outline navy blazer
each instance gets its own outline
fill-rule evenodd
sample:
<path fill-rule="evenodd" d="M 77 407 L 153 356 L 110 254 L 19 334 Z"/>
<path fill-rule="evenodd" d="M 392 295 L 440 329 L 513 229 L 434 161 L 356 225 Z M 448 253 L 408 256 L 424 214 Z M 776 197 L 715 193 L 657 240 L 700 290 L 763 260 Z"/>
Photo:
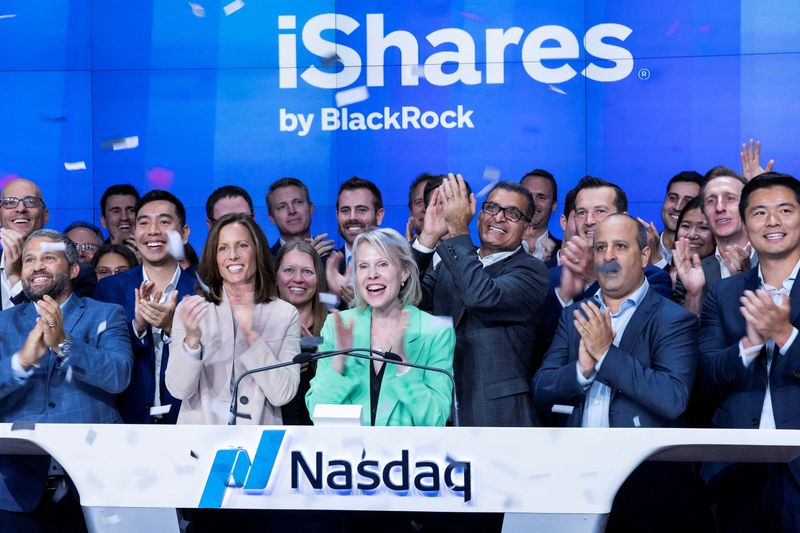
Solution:
<path fill-rule="evenodd" d="M 612 389 L 609 421 L 610 427 L 665 427 L 682 425 L 681 416 L 686 409 L 696 372 L 698 357 L 698 320 L 694 315 L 663 296 L 651 286 L 626 326 L 618 347 L 612 344 L 595 379 Z M 534 399 L 538 410 L 549 411 L 555 404 L 574 406 L 568 423 L 572 426 L 581 426 L 586 390 L 578 383 L 576 365 L 580 336 L 574 326 L 573 312 L 577 307 L 576 303 L 563 310 L 556 334 L 542 364 L 533 381 Z"/>
<path fill-rule="evenodd" d="M 118 306 L 81 298 L 73 294 L 63 307 L 64 329 L 73 342 L 69 355 L 63 362 L 51 352 L 45 354 L 26 381 L 17 381 L 11 367 L 12 356 L 21 349 L 38 315 L 33 304 L 29 302 L 20 304 L 0 313 L 0 419 L 3 423 L 22 421 L 49 423 L 113 423 L 122 421 L 115 405 L 115 395 L 127 387 L 131 374 L 133 360 L 124 311 Z M 0 509 L 12 511 L 29 511 L 35 508 L 41 497 L 50 463 L 49 456 L 0 456 Z"/>
<path fill-rule="evenodd" d="M 757 266 L 741 274 L 721 280 L 711 289 L 705 300 L 701 316 L 700 344 L 701 354 L 699 373 L 698 391 L 716 407 L 712 421 L 713 427 L 728 428 L 758 428 L 767 385 L 767 357 L 773 357 L 769 378 L 771 397 L 776 427 L 780 429 L 800 429 L 800 338 L 795 340 L 785 355 L 769 354 L 765 347 L 746 370 L 740 358 L 738 343 L 746 334 L 746 322 L 740 311 L 739 299 L 744 290 L 755 290 L 760 287 Z M 800 283 L 795 283 L 790 295 L 790 322 L 800 330 Z"/>
<path fill-rule="evenodd" d="M 121 273 L 101 279 L 95 292 L 95 299 L 118 304 L 124 308 L 127 316 L 127 325 L 134 356 L 133 372 L 129 386 L 118 398 L 119 411 L 125 423 L 145 424 L 151 422 L 150 409 L 153 405 L 155 393 L 155 355 L 152 328 L 148 325 L 144 340 L 139 340 L 131 325 L 135 315 L 135 289 L 139 288 L 143 279 L 143 267 L 140 265 Z M 171 395 L 165 384 L 165 376 L 169 355 L 169 345 L 164 345 L 160 373 L 160 396 L 162 405 L 171 404 L 171 410 L 163 417 L 167 423 L 176 423 L 181 401 Z M 184 296 L 195 294 L 196 279 L 186 271 L 182 271 L 177 287 L 179 303 Z"/>
<path fill-rule="evenodd" d="M 543 263 L 521 249 L 507 258 L 483 268 L 468 234 L 445 240 L 436 250 L 442 259 L 435 269 L 430 267 L 433 253 L 426 254 L 413 250 L 423 278 L 423 299 L 420 306 L 436 315 L 446 315 L 452 317 L 456 335 L 454 366 L 462 426 L 530 426 L 539 425 L 532 403 L 530 381 L 535 369 L 534 349 L 542 305 L 547 291 L 547 273 Z"/>

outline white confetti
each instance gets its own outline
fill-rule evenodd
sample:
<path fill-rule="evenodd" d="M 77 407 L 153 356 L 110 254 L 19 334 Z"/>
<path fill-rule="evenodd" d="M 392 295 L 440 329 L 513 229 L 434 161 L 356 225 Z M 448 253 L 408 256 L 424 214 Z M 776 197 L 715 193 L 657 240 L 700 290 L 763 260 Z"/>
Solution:
<path fill-rule="evenodd" d="M 119 515 L 115 514 L 107 517 L 102 517 L 101 520 L 102 523 L 107 524 L 113 525 L 119 523 L 121 519 L 120 519 Z"/>
<path fill-rule="evenodd" d="M 0 15 L 0 19 L 5 19 L 14 18 L 18 15 L 14 14 L 6 14 L 4 15 Z"/>
<path fill-rule="evenodd" d="M 73 369 L 71 365 L 66 367 L 68 368 L 67 369 L 65 373 L 65 380 L 67 383 L 71 383 L 73 376 Z"/>
<path fill-rule="evenodd" d="M 336 107 L 344 107 L 367 100 L 369 97 L 369 92 L 367 86 L 360 86 L 337 92 L 335 95 Z"/>
<path fill-rule="evenodd" d="M 211 411 L 224 420 L 230 420 L 233 416 L 229 409 L 221 404 L 212 400 L 209 405 Z"/>
<path fill-rule="evenodd" d="M 156 416 L 165 414 L 169 412 L 171 408 L 171 404 L 165 404 L 167 405 L 155 406 L 150 407 L 150 416 Z"/>
<path fill-rule="evenodd" d="M 549 88 L 553 91 L 560 94 L 564 95 L 568 94 L 564 90 L 560 88 L 553 85 L 549 85 Z"/>
<path fill-rule="evenodd" d="M 66 170 L 69 171 L 86 170 L 86 165 L 84 161 L 79 161 L 75 162 L 65 162 L 64 165 Z"/>
<path fill-rule="evenodd" d="M 319 301 L 329 307 L 334 308 L 339 305 L 339 299 L 337 295 L 330 293 L 321 292 L 323 293 L 319 293 Z"/>
<path fill-rule="evenodd" d="M 66 252 L 66 244 L 62 242 L 41 242 L 40 245 L 40 252 L 44 253 L 45 252 Z"/>
<path fill-rule="evenodd" d="M 564 405 L 556 404 L 552 406 L 551 411 L 554 413 L 560 414 L 571 415 L 574 410 L 574 406 L 568 405 Z"/>
<path fill-rule="evenodd" d="M 486 195 L 492 190 L 496 183 L 497 182 L 493 182 L 488 184 L 476 194 L 476 197 L 482 197 Z"/>
<path fill-rule="evenodd" d="M 90 428 L 85 438 L 85 442 L 92 446 L 97 436 L 96 430 L 95 432 L 93 428 Z"/>
<path fill-rule="evenodd" d="M 500 179 L 501 173 L 500 169 L 490 166 L 486 166 L 483 172 L 483 180 L 496 181 Z"/>
<path fill-rule="evenodd" d="M 51 499 L 54 503 L 58 503 L 68 492 L 68 486 L 65 479 L 61 479 L 59 482 L 57 487 L 53 494 Z"/>
<path fill-rule="evenodd" d="M 139 136 L 129 136 L 131 137 L 126 137 L 112 143 L 112 149 L 115 151 L 131 149 L 137 148 L 139 145 Z"/>
<path fill-rule="evenodd" d="M 432 326 L 443 328 L 453 327 L 453 320 L 451 316 L 445 315 L 436 315 L 431 322 Z"/>
<path fill-rule="evenodd" d="M 196 3 L 188 2 L 188 3 L 191 8 L 192 12 L 195 17 L 201 18 L 205 17 L 205 8 L 201 5 Z"/>
<path fill-rule="evenodd" d="M 209 293 L 211 292 L 209 287 L 204 283 L 200 277 L 199 273 L 196 270 L 195 275 L 195 276 L 200 286 L 205 292 Z"/>
<path fill-rule="evenodd" d="M 168 233 L 168 250 L 170 255 L 178 261 L 182 261 L 185 257 L 185 252 L 183 240 L 179 232 L 171 229 Z"/>
<path fill-rule="evenodd" d="M 638 427 L 637 428 L 641 427 L 641 424 L 639 415 L 636 415 L 633 419 L 634 427 Z"/>
<path fill-rule="evenodd" d="M 223 7 L 224 12 L 227 17 L 244 7 L 245 3 L 241 0 L 236 0 L 230 3 Z"/>
<path fill-rule="evenodd" d="M 107 328 L 107 322 L 103 319 L 98 325 L 96 334 L 99 335 L 104 332 Z"/>

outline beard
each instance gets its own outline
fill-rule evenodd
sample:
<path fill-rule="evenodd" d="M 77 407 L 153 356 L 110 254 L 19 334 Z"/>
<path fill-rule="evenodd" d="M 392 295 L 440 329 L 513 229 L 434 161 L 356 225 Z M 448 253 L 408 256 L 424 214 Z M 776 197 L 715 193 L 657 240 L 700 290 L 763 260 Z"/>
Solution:
<path fill-rule="evenodd" d="M 41 300 L 44 295 L 48 295 L 56 301 L 69 290 L 71 281 L 67 273 L 57 273 L 53 275 L 53 281 L 48 287 L 36 288 L 31 287 L 25 279 L 22 283 L 23 292 L 28 299 L 35 302 Z"/>

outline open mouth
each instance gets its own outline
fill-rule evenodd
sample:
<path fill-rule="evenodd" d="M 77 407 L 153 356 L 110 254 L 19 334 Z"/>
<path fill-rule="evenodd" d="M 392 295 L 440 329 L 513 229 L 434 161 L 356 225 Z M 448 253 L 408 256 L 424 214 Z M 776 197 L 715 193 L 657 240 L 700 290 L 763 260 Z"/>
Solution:
<path fill-rule="evenodd" d="M 52 276 L 42 275 L 37 275 L 30 278 L 30 286 L 42 286 L 49 285 L 52 280 Z"/>
<path fill-rule="evenodd" d="M 288 287 L 288 291 L 293 294 L 298 295 L 304 295 L 308 290 L 307 288 L 294 286 L 292 287 Z"/>
<path fill-rule="evenodd" d="M 498 227 L 494 225 L 489 225 L 488 228 L 488 232 L 491 233 L 496 233 L 501 235 L 505 235 L 508 233 L 506 229 Z"/>
<path fill-rule="evenodd" d="M 157 251 L 158 251 L 165 248 L 166 242 L 164 241 L 150 241 L 152 242 L 147 242 L 145 246 L 148 250 Z"/>
<path fill-rule="evenodd" d="M 383 293 L 386 289 L 386 285 L 380 284 L 369 284 L 371 285 L 367 285 L 367 292 L 371 295 L 379 295 Z"/>
<path fill-rule="evenodd" d="M 733 219 L 725 217 L 727 218 L 719 218 L 715 220 L 715 224 L 719 226 L 726 225 L 732 222 L 732 220 Z"/>
<path fill-rule="evenodd" d="M 27 218 L 24 218 L 20 217 L 18 218 L 14 218 L 12 221 L 13 224 L 19 226 L 26 226 L 30 224 L 31 220 Z"/>
<path fill-rule="evenodd" d="M 231 264 L 233 265 L 229 265 L 225 268 L 231 273 L 237 273 L 241 272 L 244 268 L 244 265 L 238 264 Z"/>
<path fill-rule="evenodd" d="M 787 235 L 784 233 L 778 232 L 774 232 L 765 235 L 764 238 L 769 241 L 777 241 L 782 239 Z"/>
<path fill-rule="evenodd" d="M 122 223 L 117 226 L 117 227 L 120 232 L 129 232 L 133 229 L 132 228 L 131 224 L 127 223 Z"/>

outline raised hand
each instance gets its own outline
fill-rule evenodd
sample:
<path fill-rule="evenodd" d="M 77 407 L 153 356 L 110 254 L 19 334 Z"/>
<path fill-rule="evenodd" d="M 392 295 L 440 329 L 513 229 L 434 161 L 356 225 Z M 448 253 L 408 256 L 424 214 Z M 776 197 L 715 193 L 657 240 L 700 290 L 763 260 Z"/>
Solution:
<path fill-rule="evenodd" d="M 203 297 L 194 295 L 184 298 L 177 307 L 177 311 L 184 325 L 186 333 L 183 342 L 189 349 L 195 349 L 199 347 L 202 334 L 200 325 L 209 308 L 209 304 Z"/>
<path fill-rule="evenodd" d="M 258 333 L 254 329 L 254 325 L 255 305 L 251 303 L 246 303 L 232 306 L 232 310 L 239 332 L 244 335 L 249 345 L 255 344 L 259 337 Z"/>
<path fill-rule="evenodd" d="M 770 159 L 765 169 L 760 166 L 760 149 L 761 151 L 760 141 L 756 142 L 754 148 L 754 141 L 751 137 L 749 144 L 743 144 L 740 154 L 743 175 L 748 181 L 753 178 L 763 173 L 772 171 L 775 161 Z"/>
<path fill-rule="evenodd" d="M 686 237 L 676 241 L 673 253 L 673 263 L 678 277 L 681 281 L 688 294 L 698 295 L 702 293 L 705 283 L 705 277 L 701 265 L 701 259 L 697 253 L 691 253 L 689 241 Z"/>
<path fill-rule="evenodd" d="M 646 228 L 647 232 L 648 247 L 650 248 L 650 263 L 655 264 L 662 260 L 662 257 L 660 251 L 660 235 L 653 222 L 647 222 L 638 216 L 636 220 Z"/>
<path fill-rule="evenodd" d="M 419 243 L 428 248 L 434 248 L 439 241 L 449 232 L 444 217 L 444 205 L 442 188 L 441 186 L 433 190 L 425 215 L 423 223 L 423 228 L 418 238 Z"/>
<path fill-rule="evenodd" d="M 579 342 L 578 361 L 580 371 L 584 378 L 589 378 L 594 371 L 597 363 L 589 354 L 587 350 L 583 339 L 581 338 Z"/>
<path fill-rule="evenodd" d="M 592 245 L 588 243 L 578 236 L 574 236 L 563 244 L 561 254 L 562 264 L 564 268 L 568 268 L 576 278 L 581 279 L 587 285 L 593 283 L 596 279 L 596 274 L 594 266 L 593 251 Z"/>
<path fill-rule="evenodd" d="M 722 248 L 720 250 L 723 260 L 731 275 L 735 275 L 751 268 L 750 256 L 752 248 L 750 244 L 747 244 L 744 248 L 734 245 L 729 245 Z"/>
<path fill-rule="evenodd" d="M 614 334 L 611 324 L 611 319 L 609 311 L 603 312 L 595 305 L 583 302 L 579 305 L 583 313 L 578 310 L 574 310 L 574 324 L 588 353 L 595 361 L 599 362 L 604 356 L 612 344 L 614 339 Z"/>
<path fill-rule="evenodd" d="M 161 329 L 165 335 L 169 336 L 171 332 L 173 318 L 177 302 L 177 291 L 173 291 L 164 303 L 157 303 L 161 296 L 160 290 L 152 301 L 145 299 L 140 299 L 138 302 L 139 311 L 144 320 L 152 326 Z"/>
<path fill-rule="evenodd" d="M 469 193 L 463 178 L 460 174 L 454 175 L 449 173 L 447 178 L 445 178 L 440 189 L 444 196 L 444 202 L 443 213 L 448 232 L 451 237 L 470 233 L 469 232 L 468 226 L 474 215 L 476 210 L 476 202 L 473 194 Z"/>
<path fill-rule="evenodd" d="M 344 274 L 340 274 L 339 270 L 341 263 L 344 258 L 344 253 L 337 251 L 333 251 L 326 264 L 326 278 L 329 292 L 337 295 L 343 301 L 348 304 L 352 301 L 354 294 L 353 286 L 348 282 L 352 271 L 352 265 L 348 265 Z"/>
<path fill-rule="evenodd" d="M 323 233 L 311 239 L 307 239 L 310 244 L 315 248 L 318 254 L 321 258 L 327 255 L 333 251 L 335 242 L 331 239 L 327 239 L 329 233 Z"/>
<path fill-rule="evenodd" d="M 53 298 L 45 294 L 38 304 L 39 310 L 41 317 L 44 321 L 45 326 L 43 329 L 43 341 L 46 346 L 52 349 L 56 348 L 60 343 L 64 342 L 65 336 L 63 328 L 63 316 L 59 304 Z"/>
<path fill-rule="evenodd" d="M 555 289 L 560 299 L 566 304 L 567 304 L 583 293 L 585 288 L 584 281 L 580 278 L 574 275 L 570 268 L 562 267 L 559 287 Z"/>
<path fill-rule="evenodd" d="M 749 329 L 747 337 L 750 341 L 761 339 L 773 339 L 779 347 L 783 346 L 788 340 L 792 333 L 793 327 L 789 319 L 790 306 L 788 297 L 783 295 L 780 303 L 776 304 L 768 293 L 762 289 L 754 291 L 745 290 L 740 298 L 742 314 L 755 335 L 751 339 Z"/>
<path fill-rule="evenodd" d="M 44 329 L 48 328 L 44 318 L 38 317 L 33 328 L 26 339 L 25 343 L 19 353 L 19 361 L 23 369 L 27 370 L 33 365 L 38 363 L 42 356 L 46 353 L 48 348 L 44 343 L 43 334 L 44 336 Z"/>
<path fill-rule="evenodd" d="M 3 247 L 3 255 L 5 258 L 5 273 L 9 281 L 12 285 L 16 284 L 20 279 L 21 273 L 21 261 L 24 243 L 24 238 L 22 234 L 16 231 L 6 228 L 0 228 L 0 241 Z"/>

